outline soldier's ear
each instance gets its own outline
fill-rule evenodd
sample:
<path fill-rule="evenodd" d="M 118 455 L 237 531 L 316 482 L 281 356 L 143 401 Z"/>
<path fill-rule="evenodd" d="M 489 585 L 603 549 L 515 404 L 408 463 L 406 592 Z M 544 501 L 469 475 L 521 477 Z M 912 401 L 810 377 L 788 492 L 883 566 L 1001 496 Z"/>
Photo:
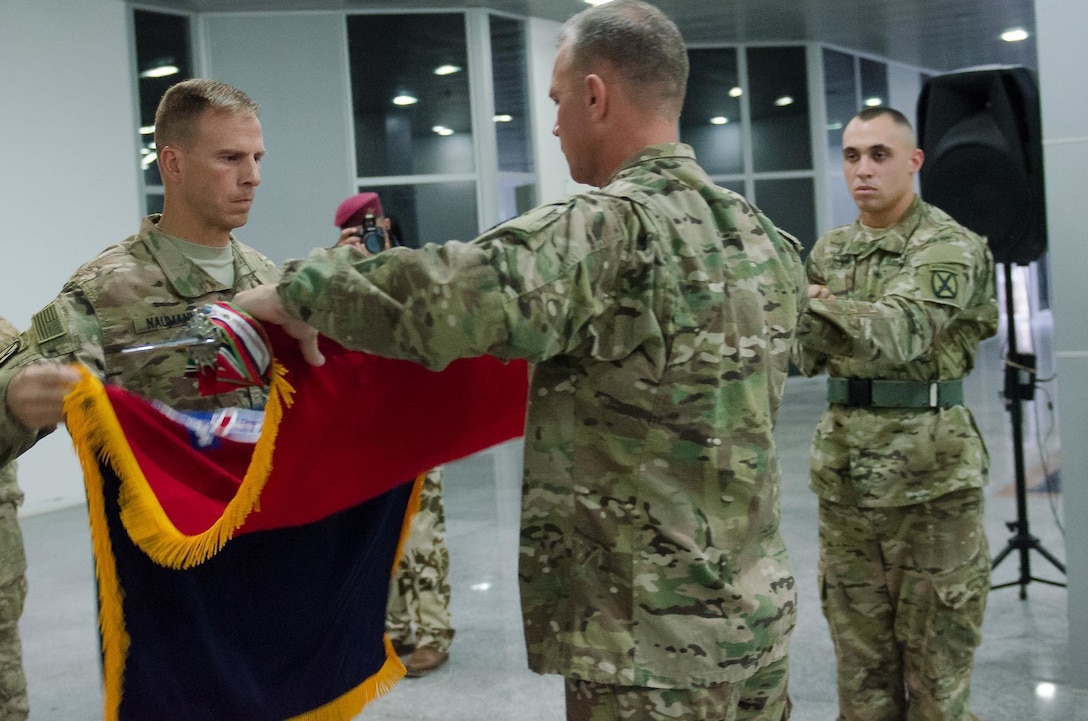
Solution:
<path fill-rule="evenodd" d="M 158 153 L 157 162 L 159 166 L 160 174 L 164 180 L 176 181 L 180 176 L 182 163 L 181 152 L 177 147 L 168 145 L 162 148 Z"/>
<path fill-rule="evenodd" d="M 918 173 L 924 162 L 924 152 L 919 148 L 915 148 L 910 157 L 910 165 L 912 173 Z"/>

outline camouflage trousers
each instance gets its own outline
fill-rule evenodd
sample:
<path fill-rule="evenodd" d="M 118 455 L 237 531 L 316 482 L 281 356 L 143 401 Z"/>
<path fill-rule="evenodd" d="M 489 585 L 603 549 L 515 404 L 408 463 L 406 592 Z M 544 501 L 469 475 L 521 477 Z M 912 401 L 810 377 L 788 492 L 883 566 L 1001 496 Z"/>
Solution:
<path fill-rule="evenodd" d="M 17 519 L 15 502 L 0 503 L 0 721 L 24 721 L 29 715 L 26 681 L 22 663 L 21 641 L 18 626 L 27 591 L 26 562 L 21 531 Z"/>
<path fill-rule="evenodd" d="M 566 678 L 566 721 L 789 721 L 792 706 L 788 694 L 788 657 L 768 665 L 745 681 L 718 685 L 705 688 L 665 689 L 630 686 L 616 686 Z"/>
<path fill-rule="evenodd" d="M 821 602 L 836 652 L 840 721 L 961 721 L 974 718 L 968 707 L 974 651 L 981 641 L 981 628 L 990 582 L 990 555 L 983 525 L 983 490 L 968 488 L 922 504 L 890 508 L 858 508 L 820 500 L 819 525 Z"/>
<path fill-rule="evenodd" d="M 415 646 L 429 646 L 443 652 L 447 652 L 454 636 L 449 608 L 451 593 L 448 577 L 449 571 L 449 555 L 445 540 L 444 509 L 442 499 L 442 467 L 426 473 L 419 501 L 419 508 L 411 524 L 408 537 L 392 579 L 386 617 L 386 630 L 393 643 L 408 645 L 414 641 Z"/>

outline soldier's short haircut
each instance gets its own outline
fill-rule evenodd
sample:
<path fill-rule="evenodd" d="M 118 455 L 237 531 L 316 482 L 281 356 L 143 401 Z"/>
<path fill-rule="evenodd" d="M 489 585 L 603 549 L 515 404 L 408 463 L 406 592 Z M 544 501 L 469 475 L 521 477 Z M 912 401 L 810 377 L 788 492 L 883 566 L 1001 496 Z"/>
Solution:
<path fill-rule="evenodd" d="M 586 9 L 568 20 L 559 31 L 559 44 L 568 46 L 573 67 L 583 72 L 596 60 L 608 61 L 619 74 L 622 82 L 637 92 L 660 112 L 678 116 L 683 105 L 689 69 L 688 57 L 683 38 L 678 28 L 664 13 L 647 3 L 635 0 L 615 0 L 609 3 Z"/>
<path fill-rule="evenodd" d="M 864 122 L 883 116 L 890 117 L 894 123 L 906 129 L 913 138 L 914 133 L 914 129 L 912 124 L 908 118 L 901 112 L 893 108 L 885 106 L 875 106 L 862 109 L 855 117 Z"/>
<path fill-rule="evenodd" d="M 183 81 L 171 86 L 164 94 L 155 113 L 155 146 L 160 151 L 167 145 L 183 146 L 194 137 L 201 117 L 205 111 L 212 110 L 258 116 L 260 106 L 243 92 L 225 83 L 213 80 L 196 78 Z"/>

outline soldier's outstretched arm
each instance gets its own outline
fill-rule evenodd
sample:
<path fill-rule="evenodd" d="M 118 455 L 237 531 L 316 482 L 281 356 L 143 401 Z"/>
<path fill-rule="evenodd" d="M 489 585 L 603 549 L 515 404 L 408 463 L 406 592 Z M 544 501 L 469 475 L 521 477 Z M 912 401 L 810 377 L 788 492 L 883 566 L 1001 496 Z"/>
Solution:
<path fill-rule="evenodd" d="M 77 289 L 67 287 L 56 299 L 33 317 L 32 325 L 10 345 L 0 349 L 0 465 L 10 462 L 26 451 L 63 421 L 62 403 L 64 397 L 78 379 L 80 374 L 71 364 L 81 363 L 102 376 L 105 371 L 100 329 L 89 305 Z"/>

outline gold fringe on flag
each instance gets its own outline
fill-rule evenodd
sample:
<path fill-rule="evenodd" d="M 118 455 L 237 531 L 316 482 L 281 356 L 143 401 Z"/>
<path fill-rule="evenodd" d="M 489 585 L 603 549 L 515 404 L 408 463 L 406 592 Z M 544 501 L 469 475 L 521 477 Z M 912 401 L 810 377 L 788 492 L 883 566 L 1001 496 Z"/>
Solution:
<path fill-rule="evenodd" d="M 85 367 L 77 366 L 83 377 L 65 399 L 66 424 L 84 473 L 100 605 L 99 624 L 102 642 L 104 686 L 104 721 L 118 720 L 125 666 L 130 642 L 123 614 L 123 594 L 110 541 L 105 506 L 104 484 L 98 459 L 112 467 L 120 480 L 119 501 L 121 520 L 132 541 L 157 564 L 179 570 L 196 566 L 218 553 L 259 503 L 260 495 L 270 475 L 275 444 L 284 410 L 292 404 L 294 389 L 286 379 L 287 369 L 275 362 L 262 430 L 245 476 L 234 498 L 230 501 L 221 517 L 206 532 L 186 536 L 173 525 L 150 487 L 130 447 L 101 381 Z M 358 714 L 366 704 L 389 691 L 406 673 L 388 637 L 384 639 L 387 658 L 381 669 L 358 686 L 330 702 L 289 721 L 347 721 Z M 403 521 L 393 566 L 395 570 L 409 534 L 411 522 L 417 511 L 425 473 L 416 478 Z"/>
<path fill-rule="evenodd" d="M 82 367 L 83 378 L 65 400 L 66 423 L 80 458 L 88 485 L 94 475 L 95 486 L 100 490 L 102 485 L 97 466 L 97 458 L 110 465 L 121 480 L 119 500 L 122 523 L 134 543 L 157 564 L 174 569 L 186 569 L 202 563 L 216 554 L 258 505 L 260 496 L 270 475 L 273 451 L 285 407 L 291 406 L 294 389 L 286 379 L 286 369 L 277 363 L 273 366 L 270 391 L 261 432 L 245 475 L 237 491 L 219 519 L 207 530 L 195 535 L 187 535 L 178 530 L 170 520 L 151 488 L 133 453 L 100 380 Z"/>

